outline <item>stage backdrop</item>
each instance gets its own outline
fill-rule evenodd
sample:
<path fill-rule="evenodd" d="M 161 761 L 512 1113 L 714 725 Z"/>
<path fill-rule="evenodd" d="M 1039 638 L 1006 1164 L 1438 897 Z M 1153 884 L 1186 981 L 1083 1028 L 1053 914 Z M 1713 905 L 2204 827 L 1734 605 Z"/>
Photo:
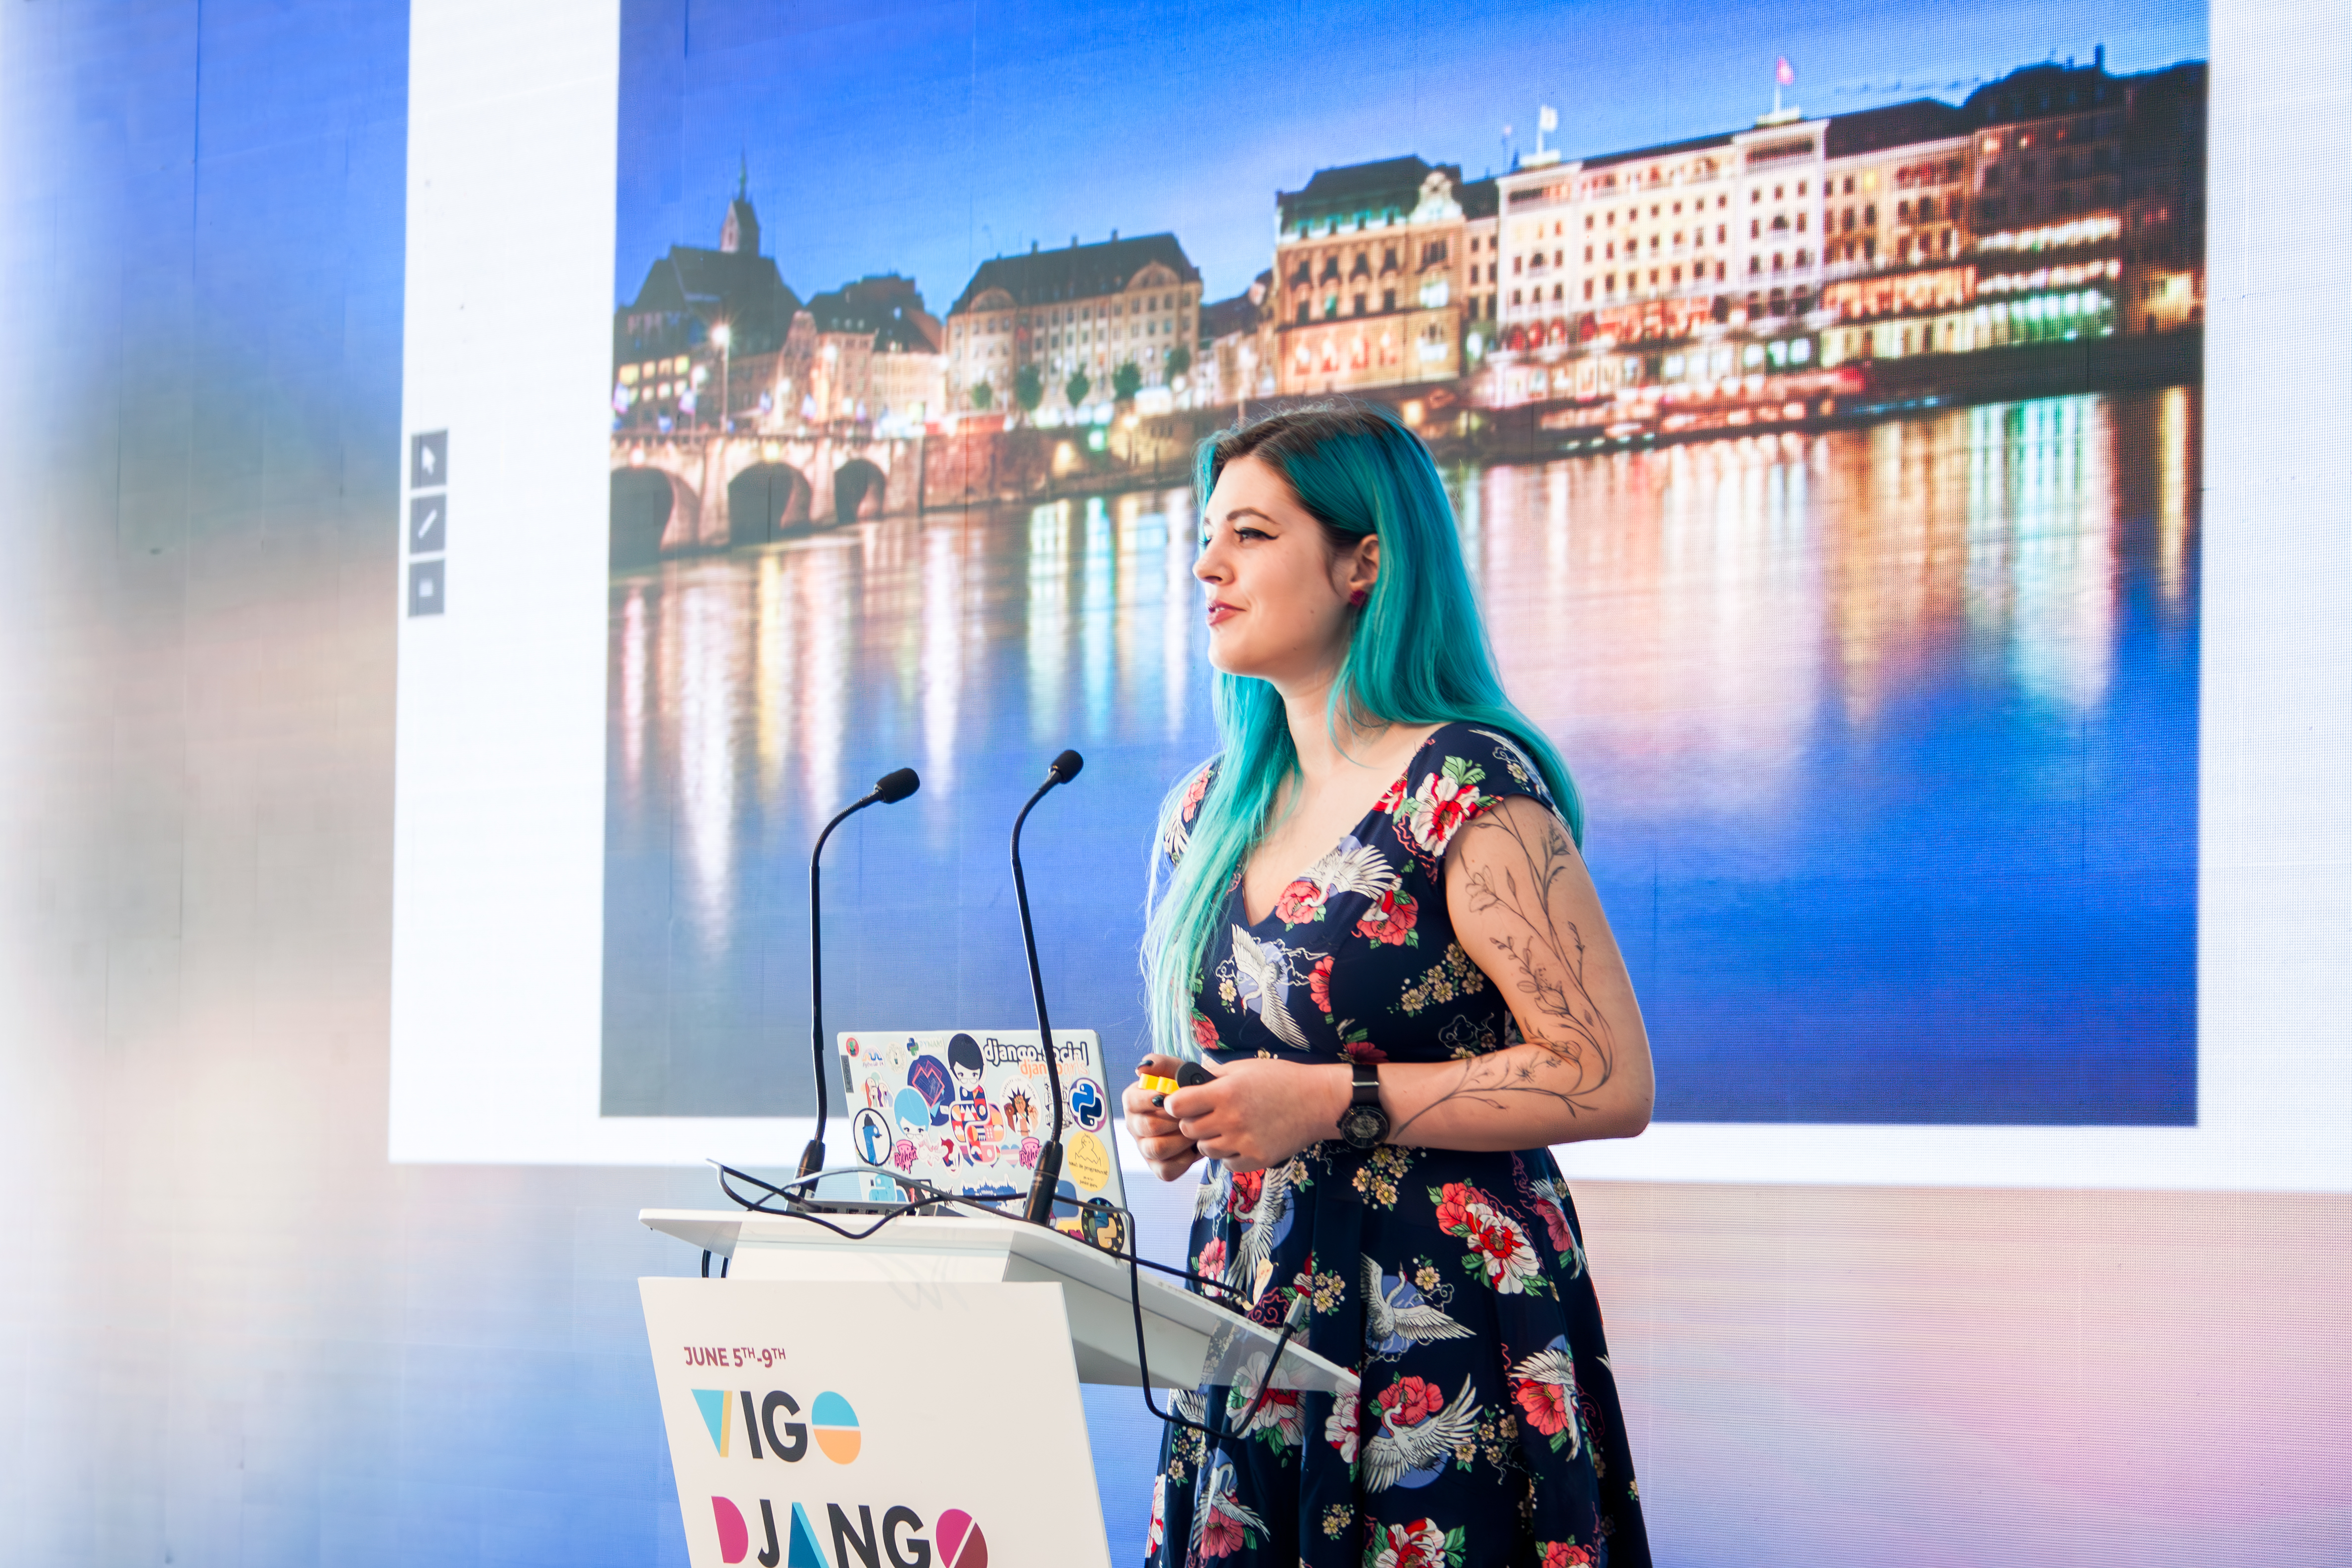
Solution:
<path fill-rule="evenodd" d="M 929 1027 L 1024 1012 L 1003 889 L 1004 826 L 1055 752 L 1078 745 L 1089 772 L 1036 820 L 1033 877 L 1052 890 L 1049 968 L 1064 1015 L 1135 1049 L 1143 855 L 1158 795 L 1213 749 L 1188 456 L 1199 437 L 1270 403 L 1340 394 L 1396 406 L 1439 454 L 1507 680 L 1585 791 L 1591 864 L 1641 986 L 1668 1121 L 2187 1125 L 2197 1117 L 2196 861 L 2206 23 L 2204 8 L 2012 5 L 1934 28 L 1872 13 L 1486 10 L 1453 19 L 1391 71 L 1393 17 L 1336 17 L 1311 47 L 1244 6 L 1111 16 L 1090 5 L 1026 8 L 995 26 L 926 8 L 851 18 L 762 5 L 624 0 L 618 111 L 601 1100 L 606 1116 L 805 1110 L 805 1075 L 775 1070 L 805 1008 L 803 861 L 816 825 L 890 766 L 918 764 L 925 793 L 845 847 L 833 1008 L 845 1024 Z M 1672 60 L 1596 93 L 1575 60 Z"/>
<path fill-rule="evenodd" d="M 1580 1151 L 1579 1195 L 1663 1562 L 2333 1564 L 2352 1556 L 2341 1321 L 2352 1303 L 2352 1086 L 2338 1010 L 2352 848 L 2352 593 L 2341 570 L 2347 213 L 2326 194 L 2352 111 L 2342 30 L 2307 5 L 1868 10 L 925 8 L 373 0 L 107 7 L 31 0 L 0 10 L 0 274 L 16 308 L 0 409 L 10 560 L 0 598 L 0 1563 L 681 1563 L 684 1552 L 634 1280 L 696 1266 L 635 1210 L 713 1201 L 695 1155 L 789 1159 L 805 1092 L 800 874 L 814 822 L 892 765 L 928 782 L 835 844 L 830 1006 L 838 1027 L 1022 1023 L 1026 1006 L 1001 854 L 1013 807 L 1064 744 L 1090 764 L 1033 823 L 1032 863 L 1057 1017 L 1133 1050 L 1143 841 L 1156 793 L 1208 748 L 1183 457 L 1194 436 L 1269 402 L 1339 392 L 1392 403 L 1439 452 L 1508 675 L 1586 786 L 1592 859 L 1651 1016 L 1668 1119 L 1630 1149 Z M 1094 1391 L 1088 1415 L 1114 1550 L 1138 1548 L 1157 1429 L 1129 1391 Z M 1145 1187 L 1146 1245 L 1171 1251 L 1187 1194 Z"/>

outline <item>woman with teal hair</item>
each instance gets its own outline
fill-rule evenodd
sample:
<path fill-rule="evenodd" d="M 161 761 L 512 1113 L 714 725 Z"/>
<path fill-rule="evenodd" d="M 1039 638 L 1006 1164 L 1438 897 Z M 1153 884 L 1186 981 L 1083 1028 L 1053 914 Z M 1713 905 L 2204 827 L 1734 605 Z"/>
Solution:
<path fill-rule="evenodd" d="M 1360 1399 L 1234 1388 L 1179 1396 L 1192 1426 L 1171 1426 L 1152 1500 L 1150 1561 L 1380 1568 L 1647 1563 L 1648 1550 L 1626 1436 L 1576 1219 L 1549 1146 L 1643 1131 L 1654 1094 L 1646 1039 L 1630 981 L 1580 857 L 1582 810 L 1560 758 L 1501 690 L 1440 476 L 1422 442 L 1382 409 L 1340 405 L 1282 411 L 1213 438 L 1200 454 L 1202 548 L 1220 752 L 1168 795 L 1144 957 L 1156 1048 L 1141 1070 L 1171 1077 L 1181 1056 L 1201 1061 L 1212 1081 L 1156 1097 L 1139 1083 L 1124 1098 L 1129 1128 L 1154 1173 L 1171 1182 L 1205 1159 L 1188 1261 L 1273 1323 L 1304 1296 L 1310 1348 L 1361 1373 Z"/>

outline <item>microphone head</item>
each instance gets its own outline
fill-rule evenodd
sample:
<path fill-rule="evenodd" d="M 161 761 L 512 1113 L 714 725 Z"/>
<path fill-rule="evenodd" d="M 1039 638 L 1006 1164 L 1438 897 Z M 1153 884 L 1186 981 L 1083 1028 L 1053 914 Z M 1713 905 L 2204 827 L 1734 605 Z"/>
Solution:
<path fill-rule="evenodd" d="M 882 804 L 894 804 L 916 793 L 919 787 L 919 776 L 913 768 L 902 768 L 884 775 L 877 781 L 874 791 L 876 796 Z"/>
<path fill-rule="evenodd" d="M 1066 784 L 1077 776 L 1084 765 L 1083 756 L 1073 748 L 1061 752 L 1049 765 L 1048 777 L 1052 782 Z"/>

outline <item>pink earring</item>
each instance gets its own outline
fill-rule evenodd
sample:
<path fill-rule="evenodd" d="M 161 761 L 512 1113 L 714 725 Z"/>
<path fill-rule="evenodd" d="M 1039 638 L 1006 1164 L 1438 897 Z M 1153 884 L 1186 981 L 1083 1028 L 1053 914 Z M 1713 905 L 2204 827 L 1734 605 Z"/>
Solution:
<path fill-rule="evenodd" d="M 1349 597 L 1349 602 L 1351 607 L 1361 609 L 1368 601 L 1368 590 L 1359 588 L 1351 592 Z"/>

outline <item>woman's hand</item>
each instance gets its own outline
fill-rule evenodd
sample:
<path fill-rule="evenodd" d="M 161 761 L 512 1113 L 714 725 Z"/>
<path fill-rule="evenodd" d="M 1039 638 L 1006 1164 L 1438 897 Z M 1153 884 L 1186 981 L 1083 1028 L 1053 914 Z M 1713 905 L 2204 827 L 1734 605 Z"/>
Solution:
<path fill-rule="evenodd" d="M 1181 1089 L 1167 1097 L 1164 1111 L 1199 1155 L 1223 1160 L 1232 1171 L 1245 1173 L 1280 1164 L 1313 1143 L 1337 1135 L 1337 1122 L 1350 1097 L 1351 1070 L 1346 1064 L 1304 1064 L 1252 1057 L 1221 1064 L 1202 1064 L 1215 1076 L 1212 1083 Z"/>
<path fill-rule="evenodd" d="M 1199 1161 L 1201 1155 L 1192 1140 L 1182 1134 L 1174 1118 L 1153 1103 L 1152 1092 L 1139 1082 L 1129 1085 L 1123 1095 L 1123 1108 L 1129 1134 L 1151 1172 L 1163 1182 L 1174 1182 Z M 1174 1058 L 1154 1055 L 1138 1064 L 1138 1075 L 1174 1079 L 1179 1064 Z"/>

